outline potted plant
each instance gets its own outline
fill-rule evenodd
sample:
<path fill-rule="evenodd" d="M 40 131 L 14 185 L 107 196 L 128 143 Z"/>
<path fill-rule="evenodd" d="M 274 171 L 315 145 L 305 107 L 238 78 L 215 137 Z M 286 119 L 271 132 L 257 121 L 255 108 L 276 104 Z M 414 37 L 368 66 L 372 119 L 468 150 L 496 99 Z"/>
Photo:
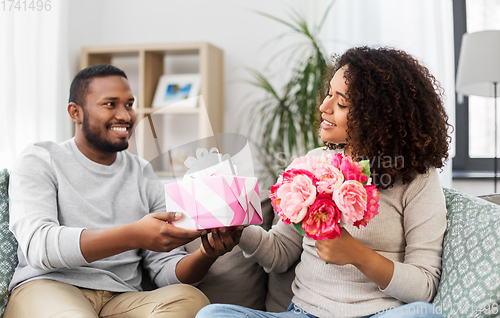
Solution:
<path fill-rule="evenodd" d="M 327 8 L 319 24 L 311 29 L 302 15 L 293 9 L 290 17 L 291 23 L 263 12 L 257 13 L 272 19 L 289 27 L 295 33 L 305 40 L 297 44 L 297 50 L 288 50 L 292 56 L 294 52 L 305 52 L 298 58 L 287 82 L 279 89 L 273 86 L 268 78 L 258 70 L 250 69 L 249 71 L 252 76 L 251 84 L 265 91 L 265 97 L 255 102 L 249 113 L 250 122 L 249 136 L 257 136 L 252 142 L 257 150 L 259 159 L 263 169 L 260 173 L 260 182 L 262 186 L 269 186 L 275 182 L 278 176 L 290 162 L 293 157 L 303 155 L 307 151 L 322 145 L 317 130 L 319 122 L 317 107 L 325 95 L 324 87 L 328 74 L 329 60 L 326 56 L 318 35 L 334 2 L 333 0 Z M 260 131 L 254 131 L 256 126 Z"/>

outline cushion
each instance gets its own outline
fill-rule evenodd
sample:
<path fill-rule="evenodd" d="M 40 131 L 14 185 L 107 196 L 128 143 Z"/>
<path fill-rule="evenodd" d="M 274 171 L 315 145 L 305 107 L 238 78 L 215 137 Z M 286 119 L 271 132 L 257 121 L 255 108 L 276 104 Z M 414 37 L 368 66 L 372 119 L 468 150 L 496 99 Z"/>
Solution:
<path fill-rule="evenodd" d="M 453 189 L 443 189 L 446 198 L 447 214 L 447 228 L 444 238 L 442 263 L 443 267 L 441 279 L 436 296 L 433 302 L 438 312 L 442 312 L 445 317 L 496 317 L 499 311 L 500 295 L 500 206 Z"/>
<path fill-rule="evenodd" d="M 9 230 L 9 220 L 8 197 L 8 188 L 9 176 L 8 171 L 5 169 L 0 172 L 0 316 L 3 312 L 7 304 L 9 296 L 8 287 L 16 266 L 17 264 L 17 242 L 13 235 Z"/>

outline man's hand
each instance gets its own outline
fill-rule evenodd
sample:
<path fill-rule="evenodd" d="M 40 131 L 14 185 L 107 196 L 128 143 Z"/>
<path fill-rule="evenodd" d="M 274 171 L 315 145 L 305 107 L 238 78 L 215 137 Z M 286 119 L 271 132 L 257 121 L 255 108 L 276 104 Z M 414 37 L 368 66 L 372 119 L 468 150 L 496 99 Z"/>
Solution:
<path fill-rule="evenodd" d="M 109 228 L 99 229 L 87 229 L 83 230 L 80 238 L 80 243 L 82 254 L 87 261 L 91 262 L 121 253 L 130 250 L 142 248 L 154 251 L 166 252 L 183 245 L 193 240 L 201 235 L 201 231 L 188 230 L 177 227 L 167 223 L 169 221 L 174 221 L 181 218 L 183 214 L 171 212 L 157 212 L 146 215 L 140 220 L 132 223 Z"/>
<path fill-rule="evenodd" d="M 201 231 L 183 229 L 167 223 L 168 222 L 179 220 L 182 216 L 182 213 L 176 212 L 157 212 L 146 215 L 140 220 L 136 222 L 137 241 L 140 245 L 136 247 L 159 252 L 166 252 L 190 242 L 201 235 Z"/>
<path fill-rule="evenodd" d="M 201 236 L 202 243 L 200 247 L 200 251 L 205 257 L 215 259 L 219 257 L 232 250 L 239 242 L 244 226 L 239 226 L 237 227 L 232 227 L 224 228 L 212 229 L 210 238 L 208 238 L 208 231 L 206 230 L 202 231 Z"/>

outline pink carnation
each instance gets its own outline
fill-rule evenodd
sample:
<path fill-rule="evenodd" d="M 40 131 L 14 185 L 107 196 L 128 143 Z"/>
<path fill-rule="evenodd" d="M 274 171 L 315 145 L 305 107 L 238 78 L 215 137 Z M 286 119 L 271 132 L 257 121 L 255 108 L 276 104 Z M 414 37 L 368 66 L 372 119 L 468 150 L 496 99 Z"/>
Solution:
<path fill-rule="evenodd" d="M 364 216 L 364 212 L 367 206 L 367 193 L 364 186 L 360 182 L 352 180 L 347 180 L 342 185 L 333 192 L 333 199 L 340 211 L 342 212 L 341 217 L 342 224 L 344 225 L 353 222 L 360 221 Z"/>
<path fill-rule="evenodd" d="M 365 183 L 368 179 L 368 177 L 364 174 L 362 172 L 364 168 L 361 164 L 355 161 L 350 157 L 346 157 L 344 156 L 340 164 L 340 169 L 344 176 L 345 180 L 353 180 L 357 181 L 361 183 Z"/>
<path fill-rule="evenodd" d="M 364 213 L 364 217 L 360 220 L 353 223 L 353 225 L 359 228 L 360 225 L 366 227 L 369 221 L 371 221 L 375 216 L 379 214 L 378 210 L 379 206 L 379 196 L 380 194 L 378 190 L 375 185 L 364 186 L 367 193 L 367 207 Z"/>
<path fill-rule="evenodd" d="M 342 161 L 344 157 L 344 155 L 340 153 L 336 153 L 331 156 L 331 161 L 330 163 L 335 167 L 339 169 L 340 169 Z"/>
<path fill-rule="evenodd" d="M 316 201 L 311 206 L 306 216 L 302 221 L 302 228 L 306 233 L 307 236 L 316 240 L 323 239 L 333 239 L 341 236 L 341 229 L 339 224 L 340 212 L 329 194 L 320 194 L 316 197 Z"/>
<path fill-rule="evenodd" d="M 281 209 L 281 213 L 292 222 L 297 223 L 302 221 L 306 214 L 309 206 L 313 203 L 316 198 L 316 188 L 313 183 L 313 181 L 307 174 L 296 174 L 290 182 L 286 182 L 285 172 L 283 179 L 284 183 L 279 188 L 276 193 L 277 197 L 276 201 L 279 201 L 279 205 Z"/>

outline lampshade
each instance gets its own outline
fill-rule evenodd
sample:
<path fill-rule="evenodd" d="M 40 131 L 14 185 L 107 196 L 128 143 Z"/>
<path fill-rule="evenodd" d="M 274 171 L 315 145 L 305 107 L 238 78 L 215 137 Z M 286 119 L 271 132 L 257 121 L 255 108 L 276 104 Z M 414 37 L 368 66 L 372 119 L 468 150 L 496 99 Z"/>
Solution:
<path fill-rule="evenodd" d="M 493 81 L 500 83 L 500 30 L 490 30 L 471 33 L 467 33 L 463 35 L 456 80 L 456 91 L 465 95 L 474 95 L 488 97 L 494 97 Z M 500 90 L 497 88 L 497 96 L 500 96 Z"/>

